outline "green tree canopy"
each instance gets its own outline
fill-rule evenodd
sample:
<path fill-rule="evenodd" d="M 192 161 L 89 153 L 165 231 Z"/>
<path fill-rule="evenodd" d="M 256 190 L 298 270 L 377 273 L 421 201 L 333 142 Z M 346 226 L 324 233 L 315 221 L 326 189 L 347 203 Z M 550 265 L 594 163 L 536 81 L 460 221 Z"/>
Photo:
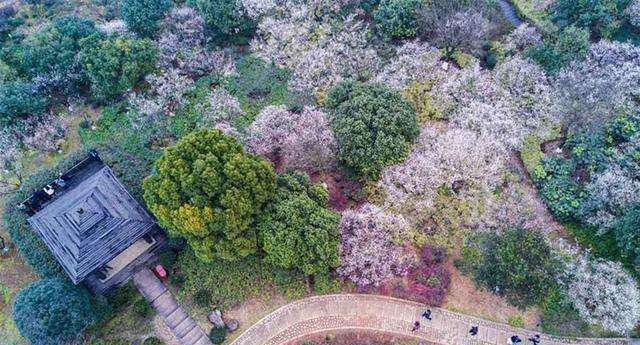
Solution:
<path fill-rule="evenodd" d="M 55 345 L 66 344 L 74 340 L 88 327 L 100 319 L 95 312 L 95 306 L 92 302 L 91 295 L 83 288 L 76 286 L 62 278 L 52 278 L 34 282 L 19 292 L 14 302 L 13 315 L 17 328 L 23 336 L 30 340 L 33 345 Z"/>
<path fill-rule="evenodd" d="M 129 29 L 143 37 L 153 37 L 156 33 L 158 29 L 158 21 L 164 18 L 165 15 L 172 5 L 172 0 L 121 0 L 120 7 L 121 16 Z"/>
<path fill-rule="evenodd" d="M 479 236 L 471 247 L 475 246 L 479 251 L 473 261 L 463 263 L 469 265 L 476 281 L 498 294 L 506 296 L 510 302 L 519 307 L 526 307 L 538 304 L 545 298 L 556 285 L 556 276 L 560 269 L 560 265 L 541 232 L 534 230 L 526 230 L 522 228 L 505 229 L 501 234 L 493 233 Z M 469 253 L 469 246 L 463 252 Z"/>
<path fill-rule="evenodd" d="M 97 35 L 93 35 L 81 41 L 83 48 L 81 54 L 83 63 L 89 77 L 94 98 L 104 102 L 114 99 L 124 92 L 134 87 L 146 75 L 152 72 L 155 68 L 157 53 L 154 43 L 146 39 L 108 38 L 103 40 Z"/>
<path fill-rule="evenodd" d="M 623 252 L 623 254 L 627 256 L 634 265 L 640 268 L 640 204 L 635 204 L 628 210 L 624 216 L 619 219 L 615 227 L 614 232 L 619 246 Z"/>
<path fill-rule="evenodd" d="M 552 8 L 553 20 L 562 27 L 573 25 L 590 30 L 594 38 L 606 38 L 611 39 L 620 28 L 625 20 L 625 9 L 630 1 L 628 0 L 558 0 Z"/>
<path fill-rule="evenodd" d="M 224 135 L 220 130 L 198 130 L 184 137 L 173 146 L 166 149 L 155 165 L 155 172 L 143 181 L 144 198 L 150 210 L 155 214 L 159 221 L 172 235 L 184 237 L 201 260 L 209 262 L 215 257 L 231 260 L 247 256 L 257 251 L 257 239 L 255 229 L 257 218 L 274 195 L 276 186 L 274 169 L 266 160 L 245 153 L 241 145 L 234 138 Z"/>
<path fill-rule="evenodd" d="M 80 41 L 85 38 L 97 32 L 92 21 L 75 16 L 70 15 L 57 18 L 51 23 L 45 26 L 25 40 L 23 68 L 30 76 L 43 75 L 50 73 L 74 73 L 78 68 L 77 54 L 81 51 Z"/>
<path fill-rule="evenodd" d="M 378 31 L 383 38 L 387 39 L 415 37 L 418 31 L 418 19 L 420 7 L 424 1 L 418 0 L 382 0 L 377 10 L 374 14 L 374 20 Z"/>
<path fill-rule="evenodd" d="M 39 116 L 45 111 L 47 104 L 46 100 L 38 94 L 33 86 L 29 83 L 21 81 L 16 81 L 5 84 L 0 84 L 0 125 L 4 126 L 13 124 L 19 119 L 31 115 Z"/>
<path fill-rule="evenodd" d="M 583 60 L 586 55 L 589 47 L 589 32 L 585 29 L 580 28 L 573 26 L 569 26 L 554 34 L 542 43 L 532 47 L 525 52 L 526 56 L 534 60 L 550 74 L 555 74 L 568 65 L 573 61 Z"/>
<path fill-rule="evenodd" d="M 241 44 L 246 42 L 248 38 L 252 35 L 255 28 L 255 24 L 251 19 L 244 15 L 243 11 L 238 6 L 236 0 L 187 0 L 187 4 L 197 9 L 204 19 L 207 26 L 208 32 L 214 41 L 219 44 L 228 43 L 234 43 Z"/>
<path fill-rule="evenodd" d="M 326 105 L 331 112 L 331 121 L 338 143 L 340 160 L 360 178 L 364 180 L 375 180 L 379 179 L 382 169 L 390 165 L 403 161 L 410 149 L 411 142 L 417 138 L 419 131 L 416 115 L 411 105 L 398 93 L 381 84 L 366 84 L 359 82 L 343 82 L 334 87 L 329 94 Z"/>
<path fill-rule="evenodd" d="M 328 209 L 328 194 L 327 189 L 319 185 L 313 185 L 306 174 L 299 172 L 293 172 L 286 174 L 279 175 L 277 181 L 278 187 L 274 203 L 260 220 L 259 231 L 262 241 L 263 248 L 266 253 L 266 262 L 285 269 L 297 269 L 308 275 L 326 274 L 333 268 L 340 265 L 340 257 L 338 252 L 339 240 L 339 234 L 337 228 L 340 219 L 340 215 Z"/>

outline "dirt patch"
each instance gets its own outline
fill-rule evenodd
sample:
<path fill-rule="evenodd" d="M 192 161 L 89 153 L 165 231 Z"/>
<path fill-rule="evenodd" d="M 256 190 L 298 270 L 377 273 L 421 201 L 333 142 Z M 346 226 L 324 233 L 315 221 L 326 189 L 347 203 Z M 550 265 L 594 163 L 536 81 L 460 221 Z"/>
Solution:
<path fill-rule="evenodd" d="M 281 306 L 285 305 L 292 301 L 287 299 L 283 296 L 274 292 L 272 292 L 267 295 L 260 298 L 250 298 L 237 306 L 223 313 L 223 319 L 227 320 L 232 319 L 237 319 L 240 323 L 240 327 L 234 332 L 229 334 L 229 339 L 234 339 L 237 337 L 258 321 Z M 210 330 L 211 326 L 209 324 L 206 329 L 207 333 Z"/>
<path fill-rule="evenodd" d="M 493 294 L 485 289 L 477 287 L 473 281 L 454 267 L 451 267 L 451 283 L 449 293 L 445 299 L 443 307 L 450 310 L 498 322 L 507 323 L 509 318 L 521 316 L 524 322 L 524 327 L 528 329 L 535 329 L 539 322 L 540 314 L 537 308 L 530 308 L 523 311 L 509 304 L 506 299 Z"/>

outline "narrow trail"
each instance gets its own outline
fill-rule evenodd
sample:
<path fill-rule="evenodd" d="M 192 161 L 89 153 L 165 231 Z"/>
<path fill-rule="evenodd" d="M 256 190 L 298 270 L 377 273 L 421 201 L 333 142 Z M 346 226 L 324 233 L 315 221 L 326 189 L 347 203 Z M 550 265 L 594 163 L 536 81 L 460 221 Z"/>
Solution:
<path fill-rule="evenodd" d="M 498 0 L 499 5 L 501 8 L 503 13 L 507 19 L 510 23 L 517 27 L 523 23 L 523 20 L 519 17 L 515 8 L 509 1 L 505 0 Z"/>
<path fill-rule="evenodd" d="M 420 318 L 426 307 L 420 303 L 383 296 L 359 294 L 341 294 L 312 297 L 295 301 L 276 310 L 253 325 L 230 344 L 233 345 L 282 345 L 301 340 L 306 336 L 326 331 L 357 330 L 384 332 L 444 345 L 487 344 L 505 345 L 510 336 L 516 334 L 523 340 L 523 344 L 530 344 L 527 339 L 536 334 L 535 332 L 452 312 L 438 308 L 430 308 L 432 312 L 432 321 Z M 632 345 L 631 339 L 617 339 L 561 338 L 540 334 L 541 340 L 540 344 L 551 345 L 571 344 L 578 345 Z M 468 333 L 471 326 L 478 326 L 478 334 L 473 337 Z M 422 325 L 418 331 L 412 332 L 413 323 L 419 319 Z"/>

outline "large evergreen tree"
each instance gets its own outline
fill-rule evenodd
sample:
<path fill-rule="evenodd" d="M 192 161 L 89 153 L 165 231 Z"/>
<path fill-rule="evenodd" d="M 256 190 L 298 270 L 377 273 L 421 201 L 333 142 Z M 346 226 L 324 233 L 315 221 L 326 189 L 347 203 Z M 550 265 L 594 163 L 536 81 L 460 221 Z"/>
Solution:
<path fill-rule="evenodd" d="M 337 227 L 340 219 L 338 214 L 328 209 L 328 194 L 327 189 L 319 185 L 313 185 L 306 174 L 299 172 L 294 172 L 278 176 L 278 189 L 274 203 L 261 219 L 259 229 L 267 262 L 285 269 L 297 269 L 307 275 L 325 274 L 340 264 L 340 259 L 338 251 L 339 239 Z"/>
<path fill-rule="evenodd" d="M 186 136 L 173 146 L 166 149 L 155 165 L 155 172 L 143 181 L 144 198 L 150 209 L 170 234 L 185 237 L 198 257 L 205 261 L 210 261 L 215 257 L 231 260 L 247 256 L 256 252 L 258 243 L 255 231 L 256 220 L 273 196 L 275 189 L 275 174 L 271 165 L 263 159 L 245 153 L 241 145 L 234 138 L 224 135 L 220 130 L 198 130 Z"/>

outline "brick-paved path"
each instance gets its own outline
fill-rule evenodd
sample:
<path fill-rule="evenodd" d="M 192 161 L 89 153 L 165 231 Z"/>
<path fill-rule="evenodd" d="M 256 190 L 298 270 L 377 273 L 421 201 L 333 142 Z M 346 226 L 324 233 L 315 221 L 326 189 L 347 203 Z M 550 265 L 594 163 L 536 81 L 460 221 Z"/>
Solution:
<path fill-rule="evenodd" d="M 507 325 L 493 322 L 432 307 L 432 321 L 422 319 L 419 331 L 411 332 L 414 321 L 419 320 L 426 307 L 418 303 L 384 296 L 357 294 L 341 294 L 311 297 L 293 302 L 280 308 L 259 321 L 238 337 L 231 345 L 281 345 L 304 337 L 310 334 L 326 331 L 343 330 L 367 330 L 378 331 L 416 338 L 443 345 L 486 344 L 506 345 L 511 335 L 516 334 L 523 340 L 523 345 L 532 343 L 526 340 L 536 333 L 531 331 L 513 328 Z M 541 345 L 562 344 L 613 345 L 632 344 L 630 339 L 577 339 L 559 338 L 541 334 Z M 474 337 L 469 336 L 468 332 L 472 325 L 479 326 L 479 334 Z"/>

